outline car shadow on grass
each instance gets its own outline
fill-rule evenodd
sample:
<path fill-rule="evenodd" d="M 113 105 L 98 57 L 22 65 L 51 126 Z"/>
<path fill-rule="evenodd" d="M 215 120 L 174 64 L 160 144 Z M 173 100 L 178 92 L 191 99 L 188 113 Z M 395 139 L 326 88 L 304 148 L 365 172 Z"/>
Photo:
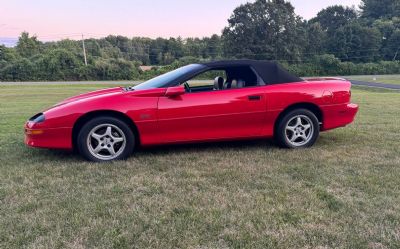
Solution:
<path fill-rule="evenodd" d="M 280 148 L 274 141 L 273 139 L 249 139 L 245 140 L 237 140 L 217 142 L 204 142 L 180 144 L 171 144 L 146 147 L 139 147 L 129 158 L 143 159 L 156 156 L 180 155 L 185 154 L 222 152 L 227 153 L 240 151 L 244 152 L 258 150 L 270 151 L 277 150 L 286 150 Z M 33 149 L 27 148 L 21 157 L 30 157 L 32 161 L 37 161 L 43 163 L 52 163 L 56 162 L 69 163 L 81 163 L 88 162 L 75 151 L 56 150 L 44 149 Z M 321 135 L 314 146 L 322 149 L 329 147 L 342 145 L 348 143 L 349 139 L 341 134 L 328 132 Z"/>
<path fill-rule="evenodd" d="M 200 142 L 196 143 L 174 144 L 161 145 L 146 147 L 138 147 L 130 158 L 144 159 L 148 157 L 158 156 L 181 155 L 191 153 L 210 153 L 218 151 L 226 152 L 245 151 L 263 150 L 267 151 L 272 150 L 286 150 L 280 148 L 274 141 L 273 139 L 250 139 L 246 140 L 240 140 L 216 142 Z M 33 149 L 27 148 L 28 151 L 25 151 L 21 156 L 25 157 L 27 156 L 31 158 L 30 160 L 39 161 L 45 163 L 55 162 L 72 163 L 86 162 L 77 152 L 73 151 L 42 149 Z M 340 145 L 343 142 L 340 136 L 338 137 L 328 133 L 323 135 L 319 138 L 314 146 L 322 148 L 334 144 Z"/>
<path fill-rule="evenodd" d="M 142 155 L 153 154 L 185 153 L 196 152 L 205 152 L 219 150 L 234 150 L 232 151 L 241 150 L 252 150 L 256 149 L 271 150 L 286 150 L 290 151 L 290 149 L 286 149 L 281 147 L 271 138 L 263 138 L 259 139 L 250 139 L 236 140 L 216 142 L 204 142 L 180 144 L 174 144 L 160 145 L 148 147 L 142 147 L 137 149 L 136 154 Z M 330 131 L 321 133 L 315 144 L 311 147 L 322 147 L 335 145 L 339 146 L 344 143 L 347 143 L 352 140 L 352 136 L 344 136 L 333 131 Z"/>
<path fill-rule="evenodd" d="M 154 154 L 184 153 L 197 152 L 205 152 L 219 150 L 239 150 L 237 149 L 250 150 L 260 148 L 264 149 L 279 148 L 272 140 L 266 139 L 249 139 L 247 140 L 224 141 L 220 142 L 202 142 L 194 143 L 174 144 L 160 145 L 148 147 L 142 147 L 137 149 L 137 154 L 141 155 Z"/>
<path fill-rule="evenodd" d="M 78 161 L 82 160 L 82 157 L 77 153 L 73 151 L 64 150 L 52 149 L 34 149 L 28 148 L 29 150 L 33 150 L 32 152 L 28 152 L 32 160 L 39 161 L 43 163 L 48 162 L 56 162 L 60 161 L 67 162 Z"/>
<path fill-rule="evenodd" d="M 175 144 L 161 145 L 146 147 L 138 147 L 131 157 L 141 158 L 151 156 L 166 156 L 172 154 L 181 154 L 202 152 L 206 153 L 218 150 L 223 151 L 250 150 L 259 149 L 259 148 L 267 150 L 280 147 L 274 144 L 273 140 L 263 139 L 253 139 L 251 140 L 230 141 L 218 142 L 201 142 L 197 143 Z M 58 161 L 69 162 L 84 162 L 85 160 L 75 151 L 44 149 L 35 149 L 27 148 L 28 151 L 25 151 L 23 156 L 29 156 L 31 160 L 44 162 L 54 162 Z"/>

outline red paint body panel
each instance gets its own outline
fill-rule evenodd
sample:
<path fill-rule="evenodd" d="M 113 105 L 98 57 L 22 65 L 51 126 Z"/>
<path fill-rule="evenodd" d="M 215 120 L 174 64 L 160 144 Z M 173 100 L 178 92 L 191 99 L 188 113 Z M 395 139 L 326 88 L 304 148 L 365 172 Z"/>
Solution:
<path fill-rule="evenodd" d="M 265 95 L 261 87 L 254 88 L 232 89 L 220 91 L 214 91 L 186 94 L 174 98 L 164 97 L 160 97 L 158 109 L 158 121 L 159 131 L 164 142 L 194 141 L 224 138 L 242 137 L 255 136 L 260 135 L 262 127 L 264 123 L 266 114 L 266 102 Z M 249 96 L 259 96 L 260 99 L 256 101 L 250 101 Z"/>
<path fill-rule="evenodd" d="M 93 112 L 106 111 L 118 112 L 130 118 L 136 126 L 139 133 L 140 142 L 142 146 L 170 143 L 216 140 L 224 140 L 259 137 L 272 137 L 274 132 L 274 126 L 280 114 L 286 109 L 293 105 L 305 103 L 313 105 L 320 109 L 322 116 L 322 123 L 321 130 L 327 130 L 347 125 L 353 121 L 358 110 L 358 106 L 350 103 L 350 83 L 340 79 L 328 79 L 322 80 L 312 79 L 312 81 L 223 90 L 188 93 L 175 96 L 164 96 L 168 88 L 160 88 L 147 90 L 127 91 L 119 87 L 92 92 L 67 99 L 59 104 L 43 112 L 45 116 L 45 122 L 39 123 L 27 122 L 25 126 L 26 133 L 25 143 L 30 146 L 35 147 L 65 149 L 72 149 L 72 130 L 77 121 L 85 115 Z"/>
<path fill-rule="evenodd" d="M 26 136 L 25 134 L 25 143 L 32 147 L 50 148 L 59 149 L 71 149 L 70 139 L 67 138 L 72 136 L 72 129 L 68 127 L 52 128 L 42 128 L 44 129 L 34 128 L 35 129 L 27 128 L 32 126 L 32 122 L 27 122 L 25 129 Z M 41 131 L 41 134 L 28 134 L 33 131 Z"/>

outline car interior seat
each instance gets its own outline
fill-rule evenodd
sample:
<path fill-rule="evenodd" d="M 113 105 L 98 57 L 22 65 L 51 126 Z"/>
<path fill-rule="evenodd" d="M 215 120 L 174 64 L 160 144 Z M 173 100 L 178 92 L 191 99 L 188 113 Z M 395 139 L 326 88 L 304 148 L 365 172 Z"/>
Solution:
<path fill-rule="evenodd" d="M 232 79 L 231 86 L 231 88 L 238 88 L 238 81 L 236 79 Z"/>
<path fill-rule="evenodd" d="M 245 81 L 241 79 L 238 79 L 237 84 L 237 88 L 241 88 L 245 87 Z"/>
<path fill-rule="evenodd" d="M 215 78 L 214 83 L 214 90 L 220 90 L 224 88 L 224 81 L 225 81 L 223 77 L 218 76 L 218 77 Z"/>
<path fill-rule="evenodd" d="M 227 82 L 224 83 L 223 88 L 224 89 L 230 89 L 232 84 L 232 83 L 227 81 Z"/>

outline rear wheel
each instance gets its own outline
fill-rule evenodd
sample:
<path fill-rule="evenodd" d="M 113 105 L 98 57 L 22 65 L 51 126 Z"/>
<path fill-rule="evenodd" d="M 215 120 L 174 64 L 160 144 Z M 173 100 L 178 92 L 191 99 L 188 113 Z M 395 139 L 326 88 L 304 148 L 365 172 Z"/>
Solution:
<path fill-rule="evenodd" d="M 281 147 L 292 148 L 300 148 L 311 147 L 316 141 L 319 135 L 319 123 L 317 118 L 314 113 L 306 109 L 297 109 L 287 113 L 279 122 L 277 127 L 275 136 L 276 140 Z"/>
<path fill-rule="evenodd" d="M 103 116 L 101 117 L 97 117 L 87 122 L 80 130 L 77 140 L 77 144 L 80 154 L 90 161 L 101 162 L 125 159 L 132 154 L 135 144 L 134 134 L 126 123 L 116 118 Z"/>

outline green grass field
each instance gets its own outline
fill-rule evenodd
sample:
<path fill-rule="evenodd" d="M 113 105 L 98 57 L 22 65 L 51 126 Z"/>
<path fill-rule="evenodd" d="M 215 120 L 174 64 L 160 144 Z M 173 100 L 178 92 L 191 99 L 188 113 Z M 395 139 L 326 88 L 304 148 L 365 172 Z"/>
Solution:
<path fill-rule="evenodd" d="M 25 148 L 23 141 L 23 125 L 26 119 L 44 108 L 72 95 L 104 87 L 106 85 L 75 85 L 71 86 L 0 86 L 0 248 L 400 248 L 400 93 L 394 91 L 353 88 L 353 101 L 360 105 L 360 111 L 355 124 L 322 134 L 314 148 L 303 150 L 286 150 L 275 147 L 271 141 L 252 141 L 157 147 L 139 151 L 127 161 L 104 164 L 94 164 L 83 161 L 79 156 L 66 152 Z"/>
<path fill-rule="evenodd" d="M 346 78 L 354 80 L 357 80 L 369 82 L 379 83 L 396 84 L 396 85 L 400 84 L 400 75 L 370 75 L 368 76 L 364 75 L 362 76 L 347 76 Z"/>

